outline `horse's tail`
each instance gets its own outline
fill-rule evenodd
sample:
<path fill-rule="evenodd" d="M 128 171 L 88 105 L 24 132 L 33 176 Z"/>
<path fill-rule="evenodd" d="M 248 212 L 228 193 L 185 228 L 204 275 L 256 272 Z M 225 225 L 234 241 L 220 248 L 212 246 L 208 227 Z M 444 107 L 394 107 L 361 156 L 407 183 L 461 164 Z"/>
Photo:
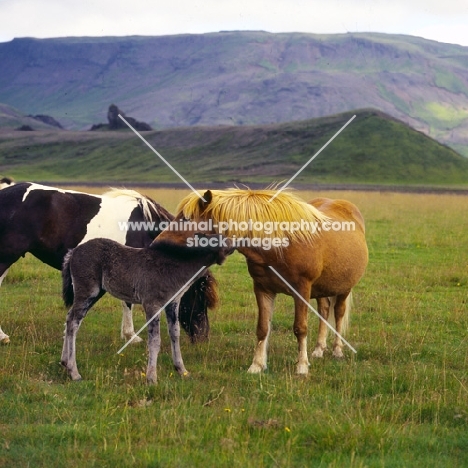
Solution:
<path fill-rule="evenodd" d="M 179 306 L 179 320 L 182 327 L 189 336 L 193 343 L 205 341 L 209 338 L 209 328 L 208 309 L 215 309 L 219 303 L 218 288 L 216 280 L 209 269 L 205 275 L 197 279 L 183 296 Z"/>
<path fill-rule="evenodd" d="M 349 326 L 350 318 L 350 314 L 352 306 L 352 292 L 350 292 L 346 299 L 346 304 L 345 313 L 342 320 L 342 324 L 341 335 L 344 336 Z M 330 305 L 328 320 L 328 322 L 336 329 L 335 314 L 334 308 L 336 301 L 336 296 L 332 297 L 329 297 Z"/>
<path fill-rule="evenodd" d="M 64 302 L 67 307 L 71 307 L 74 301 L 74 292 L 73 287 L 70 267 L 70 263 L 72 256 L 73 250 L 69 250 L 67 254 L 65 255 L 63 264 L 62 269 L 62 297 Z"/>
<path fill-rule="evenodd" d="M 206 304 L 209 309 L 214 309 L 218 307 L 219 301 L 218 288 L 218 284 L 215 278 L 209 270 L 204 277 L 206 284 L 204 288 Z"/>

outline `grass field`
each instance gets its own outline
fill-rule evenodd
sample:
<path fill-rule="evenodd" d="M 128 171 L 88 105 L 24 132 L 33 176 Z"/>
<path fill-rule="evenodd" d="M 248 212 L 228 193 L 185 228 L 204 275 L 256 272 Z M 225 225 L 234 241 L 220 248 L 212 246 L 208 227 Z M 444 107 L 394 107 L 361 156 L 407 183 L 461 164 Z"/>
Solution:
<path fill-rule="evenodd" d="M 292 330 L 292 298 L 279 296 L 273 322 L 268 372 L 261 375 L 247 375 L 255 343 L 256 308 L 243 256 L 236 252 L 223 266 L 214 268 L 221 290 L 221 306 L 211 314 L 211 341 L 193 346 L 184 335 L 181 348 L 191 377 L 183 380 L 173 372 L 166 330 L 158 366 L 159 385 L 150 387 L 145 384 L 146 349 L 143 344 L 126 347 L 122 355 L 116 355 L 120 345 L 120 306 L 117 300 L 105 296 L 84 321 L 77 339 L 77 361 L 84 380 L 73 384 L 59 365 L 65 310 L 60 298 L 60 274 L 28 256 L 13 266 L 3 285 L 0 298 L 0 325 L 11 337 L 11 345 L 0 347 L 0 467 L 121 467 L 457 467 L 468 466 L 468 199 L 463 196 L 383 193 L 337 192 L 319 195 L 346 198 L 358 204 L 366 218 L 370 256 L 368 271 L 354 291 L 354 307 L 348 339 L 358 352 L 355 356 L 347 349 L 345 361 L 334 361 L 329 353 L 321 360 L 312 361 L 308 378 L 295 377 L 296 342 Z M 186 191 L 145 191 L 171 210 Z M 310 316 L 309 350 L 316 340 L 317 318 Z M 138 308 L 135 325 L 145 323 Z M 300 193 L 307 199 L 318 194 Z"/>

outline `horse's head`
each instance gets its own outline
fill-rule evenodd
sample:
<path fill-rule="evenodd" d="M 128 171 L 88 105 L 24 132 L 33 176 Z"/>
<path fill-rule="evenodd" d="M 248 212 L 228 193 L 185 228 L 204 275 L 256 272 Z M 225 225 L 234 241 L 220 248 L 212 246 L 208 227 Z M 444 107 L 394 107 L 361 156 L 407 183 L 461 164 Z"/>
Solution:
<path fill-rule="evenodd" d="M 221 265 L 225 262 L 226 258 L 230 255 L 235 251 L 235 247 L 231 239 L 220 234 L 208 234 L 197 232 L 190 241 L 190 245 L 195 247 L 209 250 L 211 252 L 216 254 L 216 258 L 215 263 Z"/>
<path fill-rule="evenodd" d="M 210 218 L 210 214 L 206 213 L 212 200 L 212 194 L 210 190 L 207 190 L 202 198 L 198 195 L 192 194 L 192 198 L 186 198 L 187 202 L 190 206 L 186 209 L 183 208 L 183 201 L 178 207 L 177 214 L 174 218 L 168 225 L 165 230 L 161 232 L 157 238 L 161 240 L 166 239 L 179 244 L 186 244 L 197 235 L 206 234 L 206 235 L 217 234 L 216 224 Z"/>
<path fill-rule="evenodd" d="M 203 220 L 207 220 L 210 218 L 212 209 L 214 205 L 213 198 L 213 194 L 211 190 L 206 190 L 202 196 L 196 193 L 192 193 L 185 197 L 178 205 L 177 210 L 176 219 L 196 220 L 194 221 Z"/>

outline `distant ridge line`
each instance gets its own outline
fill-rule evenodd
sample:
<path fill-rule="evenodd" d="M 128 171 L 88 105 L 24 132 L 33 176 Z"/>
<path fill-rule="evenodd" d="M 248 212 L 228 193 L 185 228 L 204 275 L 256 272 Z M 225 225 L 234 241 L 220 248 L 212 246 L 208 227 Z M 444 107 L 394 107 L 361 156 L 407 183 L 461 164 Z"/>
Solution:
<path fill-rule="evenodd" d="M 290 188 L 293 190 L 308 191 L 355 191 L 397 193 L 436 194 L 468 195 L 468 188 L 439 187 L 435 186 L 408 186 L 365 184 L 325 184 L 297 184 Z M 56 181 L 38 181 L 38 183 L 45 185 L 71 187 L 75 186 L 92 187 L 122 187 L 147 188 L 156 189 L 160 188 L 179 189 L 188 189 L 183 183 L 153 182 L 120 182 L 116 181 L 102 182 L 66 181 L 62 182 Z M 224 189 L 234 187 L 247 187 L 253 189 L 264 189 L 269 184 L 234 182 L 230 183 L 208 182 L 196 182 L 192 184 L 196 189 Z"/>

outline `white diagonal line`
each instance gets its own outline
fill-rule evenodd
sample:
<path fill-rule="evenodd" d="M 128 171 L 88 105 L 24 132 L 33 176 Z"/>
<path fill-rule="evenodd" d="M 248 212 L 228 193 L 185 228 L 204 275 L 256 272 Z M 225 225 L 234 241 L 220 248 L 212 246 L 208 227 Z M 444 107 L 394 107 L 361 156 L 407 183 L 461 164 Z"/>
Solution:
<path fill-rule="evenodd" d="M 325 149 L 338 135 L 340 133 L 347 127 L 356 116 L 355 114 L 338 132 L 336 132 L 334 136 L 317 152 L 298 170 L 297 173 L 282 186 L 268 201 L 271 202 L 275 198 L 302 172 L 310 163 L 314 159 L 321 153 L 323 149 Z"/>
<path fill-rule="evenodd" d="M 355 353 L 358 353 L 353 346 L 339 333 L 329 324 L 327 320 L 326 320 L 312 307 L 308 301 L 301 296 L 299 292 L 294 289 L 272 266 L 268 266 L 298 297 L 301 300 L 317 315 L 319 319 L 323 321 L 328 327 L 330 329 Z"/>
<path fill-rule="evenodd" d="M 117 354 L 119 354 L 143 331 L 154 319 L 158 317 L 163 309 L 167 306 L 191 283 L 207 266 L 202 266 L 175 294 L 174 294 L 153 316 L 138 330 L 138 331 L 124 346 L 117 351 Z"/>
<path fill-rule="evenodd" d="M 199 197 L 206 203 L 206 200 L 194 188 L 171 164 L 155 149 L 151 145 L 137 130 L 133 128 L 125 118 L 120 114 L 118 114 L 118 117 L 125 122 L 128 127 L 152 150 L 179 178 Z"/>

